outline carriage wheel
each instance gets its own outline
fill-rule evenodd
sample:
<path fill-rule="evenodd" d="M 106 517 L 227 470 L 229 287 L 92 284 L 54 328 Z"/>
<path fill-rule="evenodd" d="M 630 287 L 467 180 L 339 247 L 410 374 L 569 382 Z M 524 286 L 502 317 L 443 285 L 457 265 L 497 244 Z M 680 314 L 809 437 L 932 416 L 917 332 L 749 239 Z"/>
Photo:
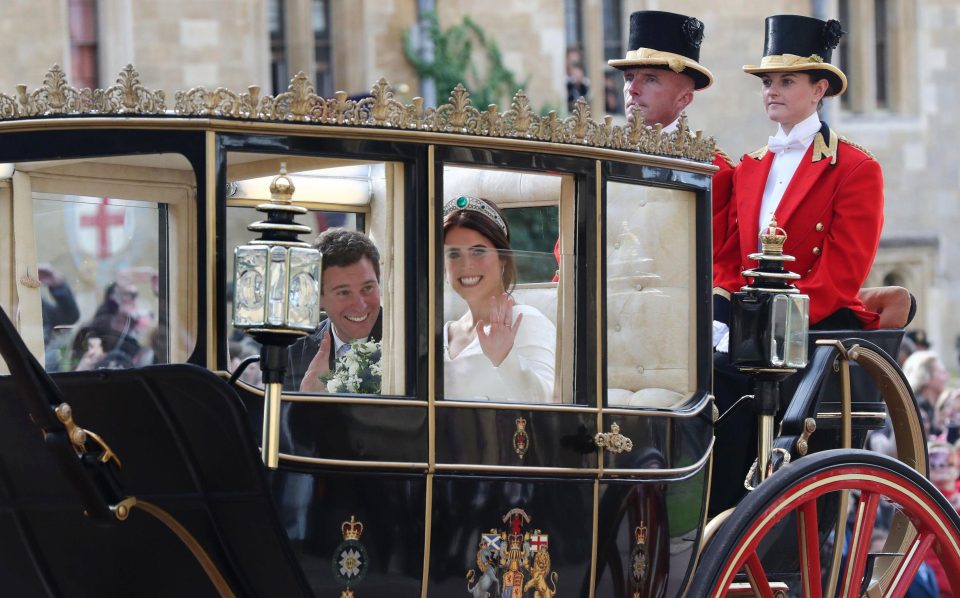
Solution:
<path fill-rule="evenodd" d="M 852 524 L 847 526 L 847 539 L 835 545 L 845 555 L 838 586 L 840 597 L 903 596 L 924 560 L 936 555 L 946 572 L 955 596 L 960 590 L 960 516 L 928 480 L 899 461 L 868 451 L 835 449 L 821 452 L 787 465 L 742 500 L 702 556 L 687 596 L 695 598 L 728 595 L 733 583 L 750 584 L 752 595 L 774 598 L 776 588 L 789 588 L 790 594 L 818 598 L 824 596 L 824 576 L 834 550 L 832 526 L 818 525 L 820 515 L 835 511 L 837 498 L 847 491 L 854 502 Z M 890 539 L 882 549 L 870 548 L 879 504 L 888 504 L 911 527 L 910 544 L 889 549 Z M 780 570 L 770 563 L 797 562 L 792 570 Z M 783 558 L 783 550 L 796 550 L 792 558 Z"/>

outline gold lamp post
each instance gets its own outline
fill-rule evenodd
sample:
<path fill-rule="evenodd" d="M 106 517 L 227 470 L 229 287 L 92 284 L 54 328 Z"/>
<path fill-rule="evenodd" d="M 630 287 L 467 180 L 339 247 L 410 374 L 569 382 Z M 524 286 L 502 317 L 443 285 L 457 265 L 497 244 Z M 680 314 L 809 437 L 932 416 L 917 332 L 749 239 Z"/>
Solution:
<path fill-rule="evenodd" d="M 265 390 L 262 449 L 264 463 L 271 468 L 278 467 L 280 400 L 289 344 L 314 330 L 319 322 L 320 277 L 322 256 L 318 250 L 298 239 L 298 235 L 311 233 L 311 227 L 295 223 L 295 216 L 307 213 L 307 209 L 292 204 L 295 186 L 287 174 L 285 163 L 281 163 L 280 171 L 270 184 L 271 203 L 257 205 L 256 209 L 267 215 L 267 219 L 249 225 L 248 230 L 260 233 L 261 237 L 236 248 L 234 254 L 234 327 L 243 330 L 262 345 L 260 363 Z"/>

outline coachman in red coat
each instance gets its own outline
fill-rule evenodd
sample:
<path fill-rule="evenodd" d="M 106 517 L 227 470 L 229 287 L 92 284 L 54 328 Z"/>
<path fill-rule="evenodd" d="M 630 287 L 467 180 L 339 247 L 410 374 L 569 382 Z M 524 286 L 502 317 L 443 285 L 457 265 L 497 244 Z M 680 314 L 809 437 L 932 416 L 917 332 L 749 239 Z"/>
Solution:
<path fill-rule="evenodd" d="M 865 307 L 858 295 L 875 258 L 883 222 L 883 183 L 880 165 L 864 150 L 841 138 L 818 118 L 817 110 L 823 97 L 839 95 L 846 89 L 846 76 L 828 61 L 843 32 L 839 22 L 794 15 L 777 15 L 766 19 L 764 56 L 759 66 L 744 66 L 744 71 L 761 78 L 763 105 L 768 118 L 779 126 L 765 147 L 745 156 L 733 172 L 726 236 L 715 250 L 714 279 L 715 356 L 714 392 L 718 409 L 723 413 L 739 398 L 750 393 L 750 381 L 729 364 L 723 340 L 730 295 L 747 283 L 740 273 L 756 264 L 747 256 L 758 251 L 758 233 L 774 220 L 788 235 L 783 251 L 797 260 L 783 264 L 802 278 L 794 284 L 810 298 L 810 327 L 828 329 L 877 328 L 879 316 Z M 743 493 L 742 481 L 753 458 L 756 419 L 748 408 L 730 414 L 717 429 L 713 479 L 737 482 L 718 484 L 712 493 L 710 511 L 715 514 L 733 505 Z"/>
<path fill-rule="evenodd" d="M 872 264 L 878 247 L 883 221 L 883 181 L 880 166 L 869 153 L 841 138 L 823 122 L 813 143 L 806 151 L 775 212 L 776 223 L 789 234 L 783 252 L 796 257 L 796 262 L 784 264 L 802 277 L 796 284 L 800 292 L 810 296 L 810 322 L 814 326 L 844 309 L 849 310 L 866 329 L 877 328 L 878 314 L 868 310 L 857 296 Z M 733 209 L 736 218 L 725 242 L 716 256 L 714 284 L 718 293 L 735 292 L 745 283 L 739 272 L 756 264 L 746 256 L 756 252 L 761 202 L 774 155 L 765 147 L 744 157 L 733 175 Z"/>
<path fill-rule="evenodd" d="M 745 66 L 743 70 L 762 78 L 764 104 L 769 118 L 780 125 L 777 133 L 766 146 L 744 157 L 732 176 L 732 191 L 727 236 L 715 253 L 714 282 L 716 294 L 725 298 L 745 284 L 740 272 L 755 265 L 747 256 L 757 251 L 758 230 L 768 225 L 771 215 L 789 235 L 783 251 L 797 259 L 785 266 L 802 276 L 795 286 L 810 297 L 810 326 L 820 328 L 877 328 L 879 315 L 865 307 L 857 296 L 875 258 L 883 222 L 883 181 L 880 166 L 868 152 L 841 137 L 815 117 L 821 98 L 841 94 L 846 89 L 846 76 L 828 61 L 843 32 L 839 23 L 794 15 L 780 15 L 767 18 L 765 54 L 759 66 Z M 717 320 L 724 321 L 724 301 L 715 301 Z"/>

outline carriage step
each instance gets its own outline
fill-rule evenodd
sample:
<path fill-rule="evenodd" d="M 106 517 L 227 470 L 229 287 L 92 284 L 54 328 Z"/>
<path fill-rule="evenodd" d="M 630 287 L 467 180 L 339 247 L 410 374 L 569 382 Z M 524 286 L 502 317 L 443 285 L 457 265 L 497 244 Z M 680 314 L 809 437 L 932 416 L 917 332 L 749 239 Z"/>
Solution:
<path fill-rule="evenodd" d="M 757 595 L 750 584 L 745 582 L 736 582 L 729 585 L 725 596 L 730 597 L 748 597 L 752 598 Z M 774 598 L 786 598 L 789 588 L 785 583 L 779 582 L 770 582 L 770 588 Z"/>

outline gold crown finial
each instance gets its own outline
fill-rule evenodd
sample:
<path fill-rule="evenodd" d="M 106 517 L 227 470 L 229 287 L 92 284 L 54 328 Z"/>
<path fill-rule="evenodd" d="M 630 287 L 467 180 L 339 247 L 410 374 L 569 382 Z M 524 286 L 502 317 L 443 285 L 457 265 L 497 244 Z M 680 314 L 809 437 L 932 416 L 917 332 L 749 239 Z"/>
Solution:
<path fill-rule="evenodd" d="M 762 253 L 766 255 L 783 255 L 783 247 L 787 238 L 787 235 L 783 228 L 778 227 L 774 216 L 768 226 L 759 234 L 761 245 Z"/>
<path fill-rule="evenodd" d="M 286 162 L 281 162 L 279 173 L 272 180 L 270 186 L 270 190 L 272 201 L 276 203 L 288 204 L 292 204 L 292 197 L 296 189 L 294 183 L 287 174 L 286 166 Z"/>
<path fill-rule="evenodd" d="M 357 540 L 361 536 L 364 527 L 362 523 L 356 520 L 354 515 L 351 515 L 350 520 L 343 522 L 341 529 L 344 540 Z"/>

